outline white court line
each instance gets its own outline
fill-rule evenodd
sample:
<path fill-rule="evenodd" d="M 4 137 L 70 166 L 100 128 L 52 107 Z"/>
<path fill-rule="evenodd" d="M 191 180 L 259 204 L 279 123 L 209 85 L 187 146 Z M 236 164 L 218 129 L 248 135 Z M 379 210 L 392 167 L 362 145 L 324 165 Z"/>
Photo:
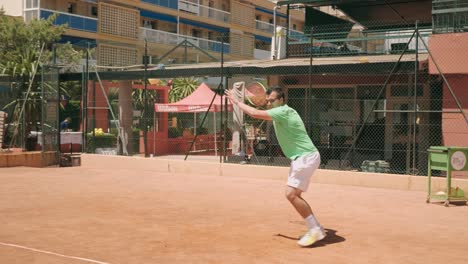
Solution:
<path fill-rule="evenodd" d="M 64 255 L 48 251 L 41 250 L 13 244 L 5 243 L 0 242 L 0 245 L 11 247 L 19 248 L 36 252 L 52 255 L 58 256 L 66 258 L 80 260 L 92 263 L 101 264 L 110 264 L 110 263 L 84 258 L 72 256 Z"/>

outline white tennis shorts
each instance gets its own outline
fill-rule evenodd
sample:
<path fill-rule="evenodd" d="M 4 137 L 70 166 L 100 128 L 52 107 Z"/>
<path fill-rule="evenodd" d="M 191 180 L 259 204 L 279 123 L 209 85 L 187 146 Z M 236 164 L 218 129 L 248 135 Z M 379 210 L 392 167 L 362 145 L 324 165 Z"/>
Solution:
<path fill-rule="evenodd" d="M 291 161 L 291 164 L 288 178 L 287 185 L 292 187 L 297 188 L 305 192 L 307 191 L 310 181 L 311 177 L 315 171 L 319 168 L 320 164 L 320 155 L 318 151 L 312 153 L 297 157 L 296 159 Z"/>

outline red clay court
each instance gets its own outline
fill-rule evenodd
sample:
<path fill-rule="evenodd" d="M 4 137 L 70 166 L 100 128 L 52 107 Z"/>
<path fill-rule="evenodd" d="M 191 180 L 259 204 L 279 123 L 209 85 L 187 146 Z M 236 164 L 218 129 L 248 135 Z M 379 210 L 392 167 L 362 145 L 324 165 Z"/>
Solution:
<path fill-rule="evenodd" d="M 136 163 L 133 168 L 117 169 L 105 165 L 101 168 L 82 167 L 37 169 L 31 168 L 0 169 L 0 264 L 80 264 L 213 263 L 406 263 L 437 263 L 468 264 L 468 206 L 451 206 L 447 208 L 438 204 L 425 204 L 425 192 L 382 189 L 312 183 L 309 192 L 304 194 L 327 231 L 329 236 L 312 248 L 301 248 L 296 245 L 296 238 L 305 232 L 303 221 L 284 197 L 285 175 L 283 180 L 258 173 L 253 166 L 247 176 L 215 176 L 205 172 L 187 174 L 154 172 Z"/>

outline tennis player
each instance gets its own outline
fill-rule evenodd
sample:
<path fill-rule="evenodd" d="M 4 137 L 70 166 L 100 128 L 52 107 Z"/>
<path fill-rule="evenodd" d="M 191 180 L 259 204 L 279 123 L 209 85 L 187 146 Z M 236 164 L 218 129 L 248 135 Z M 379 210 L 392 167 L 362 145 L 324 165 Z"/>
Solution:
<path fill-rule="evenodd" d="M 273 120 L 274 129 L 281 148 L 286 157 L 291 158 L 291 164 L 286 189 L 286 197 L 298 212 L 305 220 L 308 230 L 305 235 L 299 239 L 298 244 L 303 247 L 310 246 L 316 242 L 323 239 L 326 235 L 324 228 L 319 223 L 313 213 L 310 206 L 301 196 L 302 192 L 307 191 L 311 177 L 320 164 L 320 155 L 317 149 L 312 142 L 307 133 L 302 119 L 296 111 L 285 103 L 284 93 L 281 87 L 270 87 L 266 93 L 268 110 L 259 110 L 243 103 L 239 101 L 227 89 L 225 93 L 233 105 L 236 105 L 245 113 L 255 118 L 265 120 Z"/>

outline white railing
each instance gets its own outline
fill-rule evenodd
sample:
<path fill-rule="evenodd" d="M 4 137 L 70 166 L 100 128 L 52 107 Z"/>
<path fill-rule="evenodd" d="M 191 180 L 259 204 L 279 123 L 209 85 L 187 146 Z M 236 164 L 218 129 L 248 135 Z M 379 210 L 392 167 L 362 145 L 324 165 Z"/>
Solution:
<path fill-rule="evenodd" d="M 254 49 L 254 58 L 257 59 L 261 60 L 268 59 L 271 57 L 271 51 L 264 50 L 260 49 Z"/>
<path fill-rule="evenodd" d="M 270 23 L 265 22 L 258 20 L 256 20 L 256 29 L 258 30 L 272 34 L 274 34 L 274 25 Z"/>
<path fill-rule="evenodd" d="M 410 39 L 414 31 L 415 30 L 398 30 L 396 31 L 390 31 L 386 32 L 384 36 L 381 35 L 380 37 L 385 39 L 382 52 L 386 53 L 390 53 L 394 50 L 393 45 L 399 45 L 400 48 L 395 51 L 399 52 L 403 52 L 402 51 Z M 420 41 L 419 42 L 418 47 L 418 52 L 426 53 L 427 49 L 425 48 L 424 44 L 422 44 L 420 39 L 413 37 L 412 41 L 409 43 L 408 48 L 410 50 L 416 50 L 416 40 Z M 432 29 L 421 29 L 420 32 L 422 38 L 427 45 L 429 37 L 432 33 Z"/>
<path fill-rule="evenodd" d="M 186 40 L 195 46 L 208 51 L 221 52 L 222 43 L 217 41 L 208 40 L 208 39 L 199 38 L 183 35 L 167 32 L 159 30 L 151 29 L 140 27 L 139 34 L 139 39 L 142 40 L 146 39 L 149 42 L 161 44 L 172 45 L 177 45 L 181 43 Z M 224 51 L 229 54 L 229 49 L 230 45 L 228 43 L 224 43 Z"/>
<path fill-rule="evenodd" d="M 179 1 L 178 6 L 179 10 L 184 11 L 190 13 L 199 15 L 199 6 L 198 1 L 191 1 L 188 0 L 184 1 Z"/>
<path fill-rule="evenodd" d="M 304 39 L 304 34 L 303 32 L 291 29 L 289 31 L 289 37 L 295 39 L 299 40 Z"/>
<path fill-rule="evenodd" d="M 40 14 L 39 9 L 40 8 L 27 8 L 29 9 L 24 9 L 24 19 L 27 23 L 28 22 L 34 19 L 39 19 Z"/>
<path fill-rule="evenodd" d="M 230 21 L 231 14 L 229 12 L 213 8 L 207 6 L 201 5 L 196 2 L 194 2 L 186 0 L 179 0 L 178 7 L 179 5 L 179 10 L 183 11 L 203 17 L 208 17 L 208 18 L 223 22 L 229 23 Z"/>
<path fill-rule="evenodd" d="M 145 39 L 149 42 L 157 43 L 160 44 L 172 45 L 176 45 L 179 43 L 178 40 L 179 35 L 177 34 L 168 32 L 140 27 L 139 32 L 139 39 L 141 40 L 145 40 Z"/>

